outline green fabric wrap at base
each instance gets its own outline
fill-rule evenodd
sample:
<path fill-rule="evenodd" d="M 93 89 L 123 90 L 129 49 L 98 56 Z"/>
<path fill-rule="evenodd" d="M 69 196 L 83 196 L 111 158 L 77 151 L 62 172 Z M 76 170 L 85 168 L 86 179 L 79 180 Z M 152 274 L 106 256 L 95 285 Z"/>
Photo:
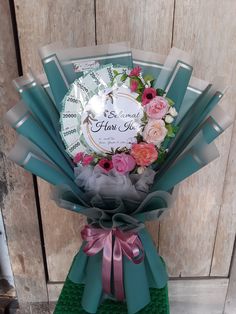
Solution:
<path fill-rule="evenodd" d="M 88 314 L 84 310 L 81 305 L 81 301 L 84 289 L 84 284 L 76 284 L 71 281 L 67 278 L 61 293 L 55 309 L 54 314 Z M 164 288 L 160 289 L 150 288 L 151 302 L 144 308 L 137 313 L 142 314 L 169 314 L 168 289 L 166 285 Z M 127 314 L 127 308 L 125 303 L 117 302 L 111 300 L 107 300 L 102 303 L 98 309 L 96 313 L 99 314 Z"/>
<path fill-rule="evenodd" d="M 167 285 L 168 277 L 164 262 L 158 254 L 151 237 L 150 236 L 146 229 L 141 229 L 138 234 L 143 246 L 145 253 L 144 261 L 139 264 L 135 264 L 123 255 L 123 281 L 125 293 L 125 301 L 128 313 L 131 314 L 137 313 L 151 302 L 150 288 L 162 289 Z M 73 263 L 69 272 L 68 277 L 74 284 L 85 284 L 82 297 L 81 298 L 81 305 L 84 310 L 89 313 L 96 313 L 101 303 L 108 299 L 114 299 L 114 297 L 103 294 L 102 283 L 102 252 L 99 253 L 93 256 L 87 256 L 83 251 L 84 243 L 74 259 Z"/>

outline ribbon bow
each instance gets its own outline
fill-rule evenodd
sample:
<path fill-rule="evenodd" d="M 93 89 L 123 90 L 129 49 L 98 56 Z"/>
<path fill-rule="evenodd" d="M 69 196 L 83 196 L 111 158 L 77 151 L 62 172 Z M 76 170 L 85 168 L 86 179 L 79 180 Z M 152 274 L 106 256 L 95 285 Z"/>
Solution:
<path fill-rule="evenodd" d="M 123 273 L 123 254 L 131 261 L 136 264 L 141 263 L 144 259 L 144 250 L 141 242 L 137 234 L 130 232 L 123 232 L 119 229 L 115 228 L 107 230 L 99 228 L 95 228 L 89 225 L 86 225 L 81 233 L 83 240 L 87 242 L 83 250 L 88 256 L 92 256 L 103 250 L 102 273 L 102 284 L 104 292 L 111 295 L 111 282 L 112 262 L 113 264 L 114 287 L 116 299 L 121 301 L 124 300 Z M 114 238 L 114 247 L 113 244 L 113 236 Z"/>

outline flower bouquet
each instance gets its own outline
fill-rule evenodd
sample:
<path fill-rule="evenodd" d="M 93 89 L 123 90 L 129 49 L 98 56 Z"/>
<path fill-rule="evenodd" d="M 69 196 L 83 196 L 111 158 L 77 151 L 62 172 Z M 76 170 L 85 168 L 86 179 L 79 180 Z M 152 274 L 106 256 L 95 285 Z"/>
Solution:
<path fill-rule="evenodd" d="M 101 307 L 109 302 L 110 312 L 120 303 L 131 314 L 144 310 L 151 313 L 168 313 L 168 308 L 163 312 L 158 304 L 153 303 L 153 294 L 160 295 L 166 287 L 168 278 L 164 262 L 158 253 L 145 227 L 145 222 L 161 218 L 171 206 L 174 196 L 174 186 L 219 156 L 213 141 L 232 123 L 219 104 L 224 92 L 219 80 L 213 84 L 208 83 L 192 77 L 192 67 L 189 55 L 173 47 L 167 58 L 151 52 L 130 49 L 128 42 L 101 46 L 66 49 L 55 43 L 39 49 L 46 75 L 36 76 L 31 73 L 14 81 L 22 99 L 6 115 L 6 119 L 20 136 L 9 156 L 12 160 L 27 170 L 51 183 L 54 187 L 53 197 L 59 206 L 86 216 L 88 220 L 81 233 L 83 245 L 75 257 L 68 275 L 69 282 L 82 286 L 80 292 L 79 307 L 88 313 L 97 313 Z M 64 308 L 63 313 L 70 313 L 70 310 Z M 148 305 L 152 304 L 152 310 L 148 310 Z"/>

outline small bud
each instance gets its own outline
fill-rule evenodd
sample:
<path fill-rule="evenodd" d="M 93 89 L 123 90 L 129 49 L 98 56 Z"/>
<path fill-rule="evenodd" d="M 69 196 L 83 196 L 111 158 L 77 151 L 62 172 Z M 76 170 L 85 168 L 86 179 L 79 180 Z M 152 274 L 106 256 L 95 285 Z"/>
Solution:
<path fill-rule="evenodd" d="M 137 173 L 141 175 L 142 174 L 143 174 L 146 168 L 144 167 L 138 167 L 137 169 Z"/>
<path fill-rule="evenodd" d="M 174 120 L 174 118 L 170 115 L 166 115 L 165 120 L 166 123 L 172 123 Z"/>
<path fill-rule="evenodd" d="M 168 112 L 172 117 L 176 117 L 178 114 L 175 108 L 174 107 L 170 107 L 169 111 Z"/>

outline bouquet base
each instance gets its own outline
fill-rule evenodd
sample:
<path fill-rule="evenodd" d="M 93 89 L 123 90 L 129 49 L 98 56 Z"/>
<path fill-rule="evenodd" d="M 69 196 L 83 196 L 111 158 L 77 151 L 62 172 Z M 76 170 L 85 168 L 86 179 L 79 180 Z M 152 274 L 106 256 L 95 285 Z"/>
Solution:
<path fill-rule="evenodd" d="M 76 284 L 67 278 L 59 298 L 55 309 L 54 314 L 70 314 L 74 313 L 79 314 L 86 314 L 87 312 L 82 309 L 81 304 L 81 300 L 83 292 L 84 286 L 83 284 Z M 154 314 L 169 314 L 168 288 L 167 286 L 161 289 L 150 288 L 151 302 L 144 308 L 137 313 L 141 314 L 147 313 Z M 126 304 L 125 303 L 110 301 L 112 300 L 107 300 L 102 303 L 97 312 L 97 314 L 127 314 Z"/>

